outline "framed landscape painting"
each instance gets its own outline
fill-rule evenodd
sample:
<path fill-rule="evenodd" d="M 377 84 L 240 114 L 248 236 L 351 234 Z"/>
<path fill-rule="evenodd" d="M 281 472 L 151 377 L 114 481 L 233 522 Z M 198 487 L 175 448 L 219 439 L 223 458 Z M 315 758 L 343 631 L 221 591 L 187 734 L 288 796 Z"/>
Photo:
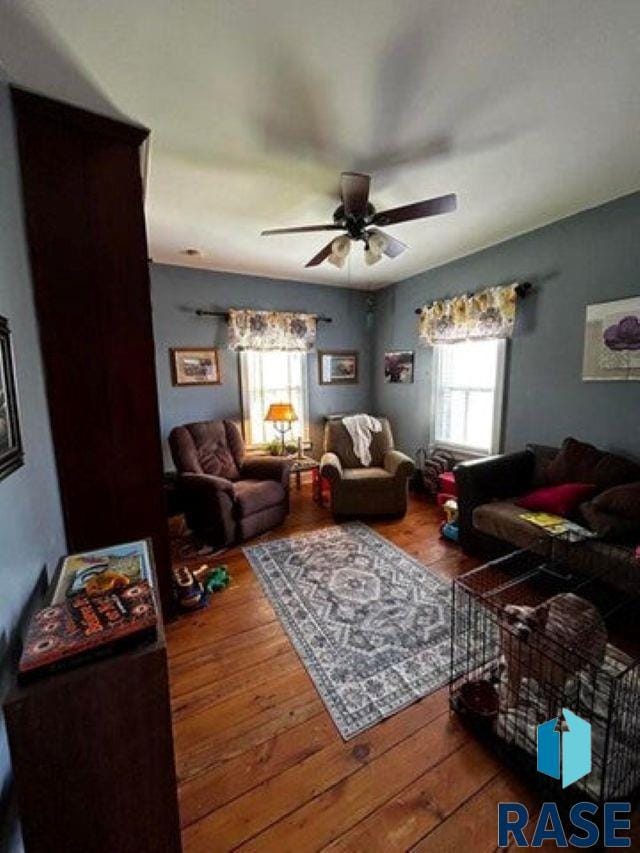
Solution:
<path fill-rule="evenodd" d="M 358 381 L 358 353 L 354 351 L 318 351 L 319 381 L 320 385 L 339 384 L 356 384 Z"/>
<path fill-rule="evenodd" d="M 586 318 L 583 365 L 583 381 L 626 380 L 640 380 L 640 296 L 632 298 L 589 305 L 586 310 Z"/>
<path fill-rule="evenodd" d="M 385 352 L 384 369 L 384 381 L 390 383 L 412 383 L 414 380 L 414 353 L 410 351 Z"/>
<path fill-rule="evenodd" d="M 173 385 L 178 386 L 211 385 L 221 384 L 221 381 L 217 349 L 183 348 L 170 349 Z"/>
<path fill-rule="evenodd" d="M 18 408 L 10 334 L 8 323 L 4 317 L 0 316 L 0 480 L 6 477 L 23 464 L 23 452 L 20 432 Z"/>

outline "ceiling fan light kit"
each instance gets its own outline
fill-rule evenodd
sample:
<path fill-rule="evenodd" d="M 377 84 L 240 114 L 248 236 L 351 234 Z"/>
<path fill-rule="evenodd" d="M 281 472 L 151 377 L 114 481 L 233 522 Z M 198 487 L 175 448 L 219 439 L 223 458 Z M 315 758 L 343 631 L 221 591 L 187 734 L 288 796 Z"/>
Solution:
<path fill-rule="evenodd" d="M 365 245 L 364 257 L 367 265 L 372 265 L 380 261 L 388 245 L 388 241 L 383 233 L 378 231 L 374 231 L 367 234 L 368 239 Z"/>
<path fill-rule="evenodd" d="M 344 267 L 346 260 L 351 248 L 351 243 L 350 238 L 346 235 L 342 235 L 335 238 L 331 243 L 331 252 L 328 257 L 327 260 L 338 268 Z"/>
<path fill-rule="evenodd" d="M 351 245 L 349 236 L 343 235 L 335 238 L 332 242 L 332 254 L 342 258 L 346 257 L 349 253 Z"/>
<path fill-rule="evenodd" d="M 346 256 L 340 256 L 332 253 L 327 257 L 327 261 L 336 267 L 341 269 L 345 266 L 346 260 Z"/>
<path fill-rule="evenodd" d="M 394 259 L 408 247 L 396 238 L 379 230 L 378 225 L 391 225 L 450 212 L 457 208 L 457 200 L 454 193 L 378 212 L 369 199 L 370 175 L 344 171 L 341 176 L 341 203 L 333 213 L 333 223 L 287 228 L 269 229 L 261 232 L 262 236 L 337 230 L 347 232 L 332 240 L 307 262 L 306 267 L 317 266 L 326 260 L 338 268 L 343 268 L 351 247 L 351 241 L 362 241 L 364 245 L 364 257 L 367 265 L 373 265 L 381 260 L 383 254 Z"/>

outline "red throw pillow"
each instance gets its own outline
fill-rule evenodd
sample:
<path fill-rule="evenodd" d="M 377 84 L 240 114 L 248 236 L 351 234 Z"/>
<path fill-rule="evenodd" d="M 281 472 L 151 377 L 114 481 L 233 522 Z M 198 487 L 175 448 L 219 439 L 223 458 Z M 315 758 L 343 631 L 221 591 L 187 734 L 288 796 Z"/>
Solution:
<path fill-rule="evenodd" d="M 517 499 L 517 505 L 529 510 L 545 512 L 563 517 L 570 516 L 581 503 L 593 495 L 596 490 L 595 484 L 579 483 L 565 483 L 563 484 L 539 488 Z"/>

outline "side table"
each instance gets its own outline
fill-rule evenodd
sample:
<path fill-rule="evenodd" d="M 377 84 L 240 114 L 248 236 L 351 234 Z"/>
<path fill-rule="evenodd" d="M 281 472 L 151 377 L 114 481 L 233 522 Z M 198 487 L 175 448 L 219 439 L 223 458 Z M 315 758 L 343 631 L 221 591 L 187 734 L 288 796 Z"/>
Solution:
<path fill-rule="evenodd" d="M 318 461 L 311 457 L 299 457 L 295 456 L 293 460 L 291 468 L 291 474 L 295 475 L 297 491 L 301 489 L 301 476 L 303 472 L 309 471 L 313 472 L 319 469 L 319 465 Z"/>
<path fill-rule="evenodd" d="M 322 479 L 320 475 L 320 466 L 318 460 L 311 457 L 303 457 L 301 458 L 295 457 L 291 469 L 291 474 L 295 475 L 297 491 L 301 489 L 301 476 L 303 472 L 311 471 L 312 477 L 312 494 L 313 500 L 322 505 Z"/>

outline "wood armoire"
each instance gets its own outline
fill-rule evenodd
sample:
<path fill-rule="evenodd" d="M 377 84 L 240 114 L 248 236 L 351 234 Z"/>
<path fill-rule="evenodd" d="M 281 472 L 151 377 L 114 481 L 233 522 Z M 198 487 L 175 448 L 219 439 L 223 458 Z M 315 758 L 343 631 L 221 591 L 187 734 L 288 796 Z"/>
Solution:
<path fill-rule="evenodd" d="M 25 216 L 50 415 L 69 552 L 148 537 L 152 538 L 160 593 L 165 614 L 171 609 L 170 560 L 162 478 L 162 458 L 154 356 L 148 258 L 143 205 L 140 148 L 149 133 L 146 129 L 104 117 L 14 87 L 12 92 L 21 167 Z"/>

